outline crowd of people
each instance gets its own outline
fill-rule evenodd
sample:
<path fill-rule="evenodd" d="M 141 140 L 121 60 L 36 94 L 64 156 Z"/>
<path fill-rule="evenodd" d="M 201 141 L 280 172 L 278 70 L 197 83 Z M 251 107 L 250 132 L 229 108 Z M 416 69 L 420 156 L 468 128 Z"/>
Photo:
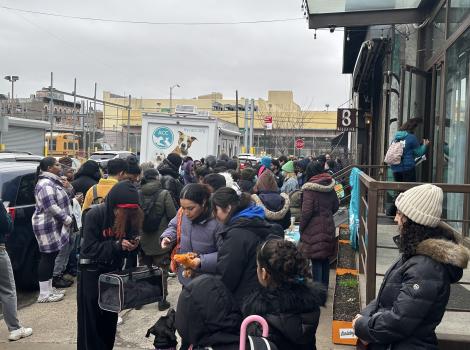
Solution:
<path fill-rule="evenodd" d="M 160 311 L 168 309 L 168 278 L 174 273 L 182 287 L 176 310 L 176 327 L 181 337 L 182 349 L 204 347 L 238 349 L 239 331 L 243 317 L 253 314 L 261 315 L 268 321 L 270 331 L 268 339 L 280 349 L 315 349 L 315 335 L 321 308 L 326 303 L 330 261 L 335 251 L 335 227 L 333 216 L 340 206 L 334 174 L 342 168 L 341 162 L 332 160 L 330 155 L 293 160 L 283 156 L 273 159 L 265 155 L 257 164 L 245 163 L 225 155 L 194 159 L 171 153 L 159 164 L 139 163 L 135 157 L 109 160 L 105 176 L 96 162 L 88 160 L 74 175 L 69 157 L 60 158 L 46 157 L 39 163 L 35 193 L 36 208 L 32 221 L 41 256 L 38 270 L 40 291 L 37 303 L 59 302 L 78 274 L 77 303 L 78 349 L 113 349 L 119 314 L 101 310 L 98 305 L 98 279 L 101 274 L 142 265 L 153 265 L 161 268 L 163 279 L 163 299 L 157 303 Z M 354 327 L 361 342 L 373 349 L 385 344 L 399 344 L 398 349 L 436 349 L 435 327 L 439 324 L 449 297 L 449 285 L 459 280 L 468 260 L 468 253 L 451 234 L 437 227 L 442 209 L 442 190 L 427 184 L 402 193 L 396 201 L 400 235 L 397 240 L 403 255 L 387 274 L 378 298 L 353 320 Z M 15 306 L 14 315 L 5 319 L 14 340 L 30 335 L 33 329 L 19 326 Z M 295 224 L 299 222 L 300 238 L 298 244 L 284 240 L 284 231 Z M 187 254 L 189 264 L 177 264 L 175 254 Z M 437 248 L 443 246 L 452 251 L 451 258 Z M 394 307 L 399 301 L 404 305 L 399 311 Z M 428 311 L 438 306 L 430 319 Z"/>

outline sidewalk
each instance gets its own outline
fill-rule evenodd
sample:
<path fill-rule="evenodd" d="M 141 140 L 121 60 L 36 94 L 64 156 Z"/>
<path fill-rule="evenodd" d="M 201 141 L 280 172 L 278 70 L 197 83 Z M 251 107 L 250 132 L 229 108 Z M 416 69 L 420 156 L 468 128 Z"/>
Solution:
<path fill-rule="evenodd" d="M 7 338 L 8 334 L 4 321 L 0 321 L 0 350 L 28 350 L 32 349 L 39 350 L 69 350 L 76 349 L 76 287 L 67 288 L 67 295 L 63 301 L 52 304 L 40 304 L 34 303 L 19 310 L 19 318 L 24 325 L 33 327 L 34 332 L 32 336 L 16 342 L 8 342 Z M 145 339 L 145 332 L 163 313 L 158 311 L 155 304 L 145 306 L 140 310 L 127 310 L 120 314 L 125 322 L 118 327 L 115 345 L 115 349 L 153 349 L 153 337 Z M 334 289 L 334 270 L 330 270 L 330 286 L 327 307 L 322 309 L 321 317 L 316 336 L 318 349 L 327 350 L 341 350 L 352 349 L 354 347 L 334 345 L 331 342 L 332 304 Z M 181 287 L 175 278 L 170 278 L 169 283 L 169 302 L 175 308 Z"/>

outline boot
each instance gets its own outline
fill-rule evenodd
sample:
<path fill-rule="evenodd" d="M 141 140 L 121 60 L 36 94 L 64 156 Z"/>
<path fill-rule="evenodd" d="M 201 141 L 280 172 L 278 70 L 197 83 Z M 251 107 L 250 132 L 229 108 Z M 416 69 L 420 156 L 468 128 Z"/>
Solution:
<path fill-rule="evenodd" d="M 166 298 L 162 300 L 163 301 L 158 302 L 158 307 L 159 311 L 163 311 L 168 309 L 171 305 L 170 304 L 166 299 Z"/>

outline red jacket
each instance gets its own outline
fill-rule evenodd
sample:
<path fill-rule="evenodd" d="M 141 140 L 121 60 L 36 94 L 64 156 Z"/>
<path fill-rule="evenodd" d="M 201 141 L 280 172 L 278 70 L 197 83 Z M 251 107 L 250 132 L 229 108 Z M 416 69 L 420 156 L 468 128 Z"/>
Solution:
<path fill-rule="evenodd" d="M 328 174 L 324 173 L 315 176 L 302 186 L 303 196 L 301 212 L 300 229 L 300 238 L 299 249 L 305 258 L 314 259 L 326 259 L 332 256 L 335 250 L 335 226 L 333 216 L 339 208 L 339 203 L 338 198 L 334 190 L 335 180 Z"/>

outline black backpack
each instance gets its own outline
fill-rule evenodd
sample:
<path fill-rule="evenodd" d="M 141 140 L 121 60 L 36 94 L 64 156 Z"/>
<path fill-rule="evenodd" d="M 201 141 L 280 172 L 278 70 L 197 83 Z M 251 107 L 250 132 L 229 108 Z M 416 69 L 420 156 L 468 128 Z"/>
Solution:
<path fill-rule="evenodd" d="M 156 207 L 160 196 L 164 189 L 161 189 L 151 196 L 145 196 L 141 194 L 140 199 L 141 197 L 141 207 L 144 213 L 144 219 L 143 223 L 142 228 L 144 232 L 152 232 L 157 230 L 163 217 L 163 211 L 160 212 L 156 210 Z"/>

